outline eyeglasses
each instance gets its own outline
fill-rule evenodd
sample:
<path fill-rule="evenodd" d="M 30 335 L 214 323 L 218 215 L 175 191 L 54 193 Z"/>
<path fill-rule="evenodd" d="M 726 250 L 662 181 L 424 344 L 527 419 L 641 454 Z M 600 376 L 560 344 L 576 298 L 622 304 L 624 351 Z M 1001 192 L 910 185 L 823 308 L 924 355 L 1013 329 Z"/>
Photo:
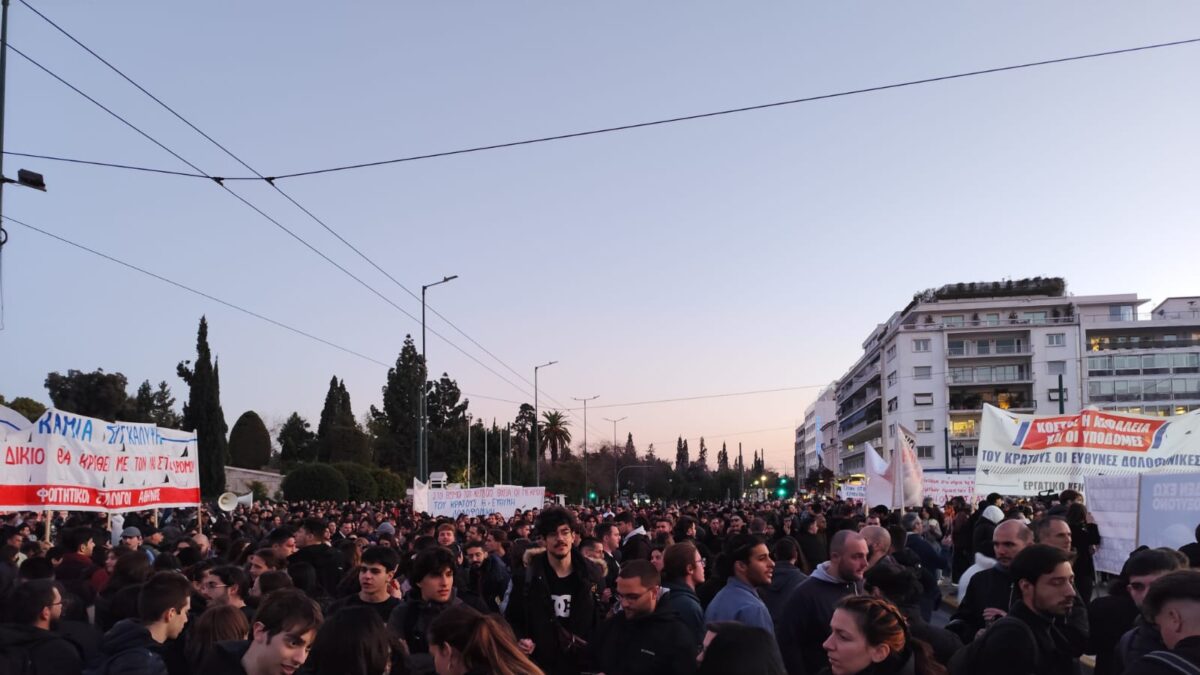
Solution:
<path fill-rule="evenodd" d="M 212 582 L 207 582 L 209 583 L 202 584 L 201 588 L 208 590 L 214 590 L 222 588 L 226 588 L 229 586 L 224 584 L 219 584 Z"/>
<path fill-rule="evenodd" d="M 635 603 L 648 593 L 652 589 L 648 589 L 640 593 L 632 594 L 617 594 L 618 598 L 625 602 L 631 603 Z"/>

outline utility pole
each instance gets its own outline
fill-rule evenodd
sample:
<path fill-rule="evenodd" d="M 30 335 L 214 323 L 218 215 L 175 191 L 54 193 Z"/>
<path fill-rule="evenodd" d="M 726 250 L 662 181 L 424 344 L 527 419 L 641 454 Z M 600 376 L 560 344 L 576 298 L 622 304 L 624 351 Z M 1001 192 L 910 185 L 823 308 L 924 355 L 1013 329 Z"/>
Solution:
<path fill-rule="evenodd" d="M 948 427 L 944 427 L 945 465 L 945 473 L 950 474 L 950 440 Z"/>
<path fill-rule="evenodd" d="M 1064 379 L 1062 374 L 1058 374 L 1058 385 L 1057 389 L 1059 409 L 1059 414 L 1065 414 L 1065 396 Z"/>
<path fill-rule="evenodd" d="M 490 430 L 485 427 L 484 440 L 484 479 L 482 487 L 488 487 L 488 437 Z"/>
<path fill-rule="evenodd" d="M 745 473 L 744 460 L 741 441 L 738 445 L 739 456 L 740 482 L 740 491 L 743 497 L 745 493 L 744 480 Z"/>
<path fill-rule="evenodd" d="M 615 474 L 614 481 L 614 499 L 620 496 L 619 479 L 619 475 L 620 471 L 617 450 L 617 423 L 624 420 L 628 419 L 628 416 L 617 419 L 604 418 L 605 420 L 613 423 L 614 430 L 613 433 L 613 451 L 614 459 L 613 461 Z"/>
<path fill-rule="evenodd" d="M 533 433 L 535 460 L 535 470 L 536 486 L 540 487 L 540 462 L 541 458 L 540 441 L 539 404 L 538 371 L 542 368 L 554 365 L 558 361 L 552 361 L 535 367 L 535 417 L 533 425 Z"/>
<path fill-rule="evenodd" d="M 470 489 L 471 459 L 471 438 L 472 434 L 471 419 L 471 415 L 468 413 L 466 417 L 467 425 L 467 456 L 466 479 L 466 488 Z"/>
<path fill-rule="evenodd" d="M 584 478 L 583 495 L 582 503 L 587 503 L 588 487 L 587 454 L 587 402 L 597 399 L 599 395 L 590 397 L 586 398 L 571 397 L 575 400 L 583 402 L 584 418 L 584 425 L 583 460 L 583 474 Z"/>
<path fill-rule="evenodd" d="M 4 122 L 6 78 L 7 37 L 9 0 L 2 0 L 2 10 L 0 10 L 0 46 L 0 213 L 2 213 L 2 199 L 4 182 L 3 177 Z M 7 233 L 3 228 L 3 221 L 0 219 L 0 249 L 1 251 L 7 239 Z"/>
<path fill-rule="evenodd" d="M 422 330 L 422 365 L 425 370 L 425 377 L 421 384 L 420 401 L 419 457 L 418 466 L 419 478 L 424 482 L 428 481 L 429 466 L 428 449 L 428 415 L 426 391 L 429 375 L 428 363 L 426 357 L 426 298 L 427 290 L 435 286 L 447 283 L 457 278 L 457 275 L 446 276 L 440 281 L 422 286 L 421 300 L 422 304 L 422 316 L 421 320 Z"/>

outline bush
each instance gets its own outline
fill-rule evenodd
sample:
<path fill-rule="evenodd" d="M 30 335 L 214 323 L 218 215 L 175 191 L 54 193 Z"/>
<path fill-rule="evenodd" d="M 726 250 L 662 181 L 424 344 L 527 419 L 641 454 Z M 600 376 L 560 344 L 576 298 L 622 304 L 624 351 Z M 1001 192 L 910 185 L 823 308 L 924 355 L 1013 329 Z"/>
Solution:
<path fill-rule="evenodd" d="M 284 495 L 288 501 L 319 500 L 345 501 L 349 499 L 349 490 L 347 481 L 343 474 L 328 464 L 318 463 L 306 463 L 298 466 L 290 471 L 284 476 L 281 487 Z"/>
<path fill-rule="evenodd" d="M 255 502 L 259 503 L 268 501 L 268 493 L 267 486 L 263 483 L 259 481 L 251 481 L 248 486 L 253 496 Z"/>
<path fill-rule="evenodd" d="M 377 488 L 376 499 L 390 501 L 399 501 L 405 499 L 406 482 L 401 476 L 387 469 L 376 467 L 370 469 L 370 473 L 376 484 Z"/>
<path fill-rule="evenodd" d="M 268 462 L 271 455 L 271 437 L 262 419 L 254 411 L 247 411 L 238 418 L 230 432 L 228 444 L 230 465 L 260 471 Z"/>
<path fill-rule="evenodd" d="M 378 487 L 375 480 L 372 476 L 371 469 L 363 465 L 350 462 L 340 462 L 332 465 L 344 478 L 348 487 L 348 499 L 356 501 L 371 501 L 377 499 Z"/>

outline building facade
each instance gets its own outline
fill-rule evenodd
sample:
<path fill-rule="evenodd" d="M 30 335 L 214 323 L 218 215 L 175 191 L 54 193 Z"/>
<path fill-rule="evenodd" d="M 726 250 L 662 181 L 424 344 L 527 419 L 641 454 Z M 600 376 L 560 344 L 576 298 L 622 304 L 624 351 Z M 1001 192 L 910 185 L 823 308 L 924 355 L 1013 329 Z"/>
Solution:
<path fill-rule="evenodd" d="M 803 422 L 796 430 L 795 459 L 794 467 L 796 479 L 802 481 L 808 472 L 822 466 L 837 472 L 839 456 L 836 447 L 836 437 L 831 444 L 829 436 L 830 429 L 837 427 L 836 382 L 822 389 L 816 400 L 806 408 Z M 818 444 L 822 449 L 822 457 L 819 462 L 817 454 Z"/>
<path fill-rule="evenodd" d="M 980 420 L 984 403 L 1017 412 L 1042 414 L 1073 413 L 1088 405 L 1145 414 L 1176 414 L 1200 407 L 1200 297 L 1170 298 L 1143 316 L 1137 310 L 1147 302 L 1134 294 L 1067 296 L 1063 279 L 958 284 L 918 294 L 908 306 L 875 328 L 863 344 L 863 355 L 836 384 L 837 424 L 842 460 L 841 475 L 862 473 L 867 443 L 887 458 L 902 426 L 916 435 L 918 455 L 925 471 L 973 471 L 978 448 Z"/>

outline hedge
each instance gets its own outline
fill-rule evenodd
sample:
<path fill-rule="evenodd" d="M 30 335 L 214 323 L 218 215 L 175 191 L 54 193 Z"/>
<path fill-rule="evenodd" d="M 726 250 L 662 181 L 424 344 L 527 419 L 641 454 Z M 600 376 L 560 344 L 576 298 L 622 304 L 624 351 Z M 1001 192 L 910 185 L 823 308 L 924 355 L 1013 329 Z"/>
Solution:
<path fill-rule="evenodd" d="M 281 486 L 285 498 L 290 501 L 313 500 L 324 500 L 345 501 L 349 499 L 349 491 L 348 482 L 341 472 L 328 464 L 314 463 L 301 464 L 291 470 L 284 476 Z"/>
<path fill-rule="evenodd" d="M 377 488 L 377 499 L 388 501 L 399 501 L 405 499 L 406 484 L 403 478 L 390 470 L 378 467 L 370 468 L 371 475 L 375 480 Z"/>
<path fill-rule="evenodd" d="M 355 501 L 371 501 L 377 499 L 378 487 L 370 468 L 360 464 L 349 462 L 340 462 L 332 465 L 344 478 L 348 488 L 348 499 Z"/>

